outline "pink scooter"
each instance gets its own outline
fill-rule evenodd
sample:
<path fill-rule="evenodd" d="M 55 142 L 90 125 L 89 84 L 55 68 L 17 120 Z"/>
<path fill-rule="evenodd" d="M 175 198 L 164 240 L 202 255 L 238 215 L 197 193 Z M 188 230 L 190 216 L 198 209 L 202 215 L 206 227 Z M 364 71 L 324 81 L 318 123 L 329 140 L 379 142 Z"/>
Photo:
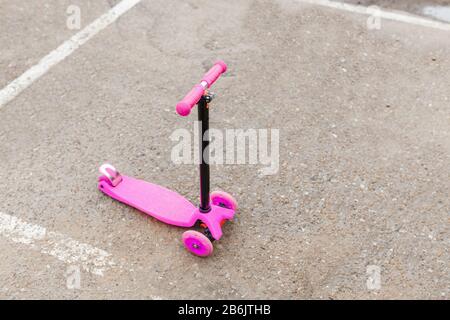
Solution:
<path fill-rule="evenodd" d="M 176 106 L 177 113 L 182 116 L 187 116 L 195 105 L 198 104 L 198 118 L 201 123 L 200 128 L 200 142 L 202 149 L 200 164 L 200 206 L 196 206 L 179 194 L 161 186 L 121 174 L 112 166 L 108 164 L 101 165 L 98 187 L 102 192 L 115 199 L 139 210 L 159 220 L 171 225 L 189 228 L 196 226 L 203 232 L 189 230 L 183 233 L 182 238 L 183 243 L 187 250 L 198 256 L 208 256 L 212 254 L 213 250 L 212 242 L 222 237 L 222 226 L 225 221 L 233 219 L 237 208 L 237 203 L 232 196 L 224 192 L 218 191 L 210 193 L 210 182 L 209 155 L 204 152 L 209 143 L 208 131 L 209 127 L 209 112 L 208 105 L 212 99 L 212 95 L 208 94 L 207 89 L 226 71 L 227 67 L 223 61 L 218 61 L 203 77 L 200 83 L 196 85 Z"/>

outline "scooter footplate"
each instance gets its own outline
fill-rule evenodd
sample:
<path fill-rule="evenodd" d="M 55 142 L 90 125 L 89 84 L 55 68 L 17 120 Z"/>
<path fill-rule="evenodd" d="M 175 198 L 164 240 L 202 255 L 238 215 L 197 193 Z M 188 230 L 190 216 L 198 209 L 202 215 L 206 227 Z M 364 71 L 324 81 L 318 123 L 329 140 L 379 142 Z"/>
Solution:
<path fill-rule="evenodd" d="M 100 178 L 98 187 L 104 193 L 117 200 L 135 208 L 157 219 L 169 224 L 184 227 L 190 227 L 194 225 L 196 221 L 195 217 L 196 207 L 189 201 L 178 193 L 158 185 L 141 180 L 126 176 L 122 176 L 122 180 L 118 185 L 114 187 L 105 180 Z"/>

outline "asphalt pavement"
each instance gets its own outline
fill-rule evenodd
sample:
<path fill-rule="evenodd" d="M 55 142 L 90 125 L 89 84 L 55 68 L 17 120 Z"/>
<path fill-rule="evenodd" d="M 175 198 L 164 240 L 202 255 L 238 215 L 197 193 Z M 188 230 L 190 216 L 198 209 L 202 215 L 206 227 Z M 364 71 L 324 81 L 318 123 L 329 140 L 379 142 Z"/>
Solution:
<path fill-rule="evenodd" d="M 366 15 L 289 0 L 267 1 L 181 1 L 143 0 L 24 90 L 19 96 L 0 108 L 0 270 L 0 299 L 47 298 L 238 299 L 242 298 L 327 299 L 362 298 L 448 299 L 450 284 L 449 264 L 450 162 L 450 32 L 382 18 L 380 30 L 368 29 Z M 213 188 L 233 193 L 240 206 L 237 220 L 224 226 L 224 237 L 215 246 L 214 256 L 204 259 L 190 255 L 181 244 L 182 229 L 168 226 L 109 198 L 97 191 L 98 166 L 107 161 L 124 173 L 171 188 L 196 203 L 198 199 L 198 174 L 196 164 L 178 165 L 171 162 L 171 134 L 180 127 L 192 131 L 196 114 L 184 119 L 175 113 L 175 104 L 219 57 L 228 63 L 228 72 L 213 87 L 217 95 L 210 112 L 211 126 L 220 129 L 279 129 L 279 171 L 274 175 L 260 176 L 261 164 L 214 165 L 211 170 Z M 1 1 L 0 6 L 0 88 L 5 86 L 78 31 L 66 27 L 66 7 L 73 3 L 81 7 L 82 29 L 118 2 L 96 1 Z M 102 253 L 108 256 L 101 275 L 82 269 L 85 262 Z M 71 287 L 68 280 L 81 265 L 79 286 Z M 76 260 L 64 254 L 84 247 Z M 46 228 L 46 237 L 39 237 L 39 228 Z"/>

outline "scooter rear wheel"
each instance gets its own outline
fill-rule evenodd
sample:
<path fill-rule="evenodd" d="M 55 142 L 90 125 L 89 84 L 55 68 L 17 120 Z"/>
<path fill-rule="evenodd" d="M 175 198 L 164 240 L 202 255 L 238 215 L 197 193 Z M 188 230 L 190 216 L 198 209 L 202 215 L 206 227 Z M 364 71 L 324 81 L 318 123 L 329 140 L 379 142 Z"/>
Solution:
<path fill-rule="evenodd" d="M 184 232 L 182 236 L 182 240 L 184 245 L 187 250 L 193 254 L 201 257 L 205 257 L 211 255 L 213 251 L 213 246 L 211 240 L 207 236 L 197 231 L 193 230 L 189 230 Z"/>
<path fill-rule="evenodd" d="M 105 181 L 114 187 L 118 185 L 122 180 L 122 178 L 119 172 L 112 165 L 105 163 L 99 169 L 99 170 L 102 175 L 99 179 L 99 181 Z"/>

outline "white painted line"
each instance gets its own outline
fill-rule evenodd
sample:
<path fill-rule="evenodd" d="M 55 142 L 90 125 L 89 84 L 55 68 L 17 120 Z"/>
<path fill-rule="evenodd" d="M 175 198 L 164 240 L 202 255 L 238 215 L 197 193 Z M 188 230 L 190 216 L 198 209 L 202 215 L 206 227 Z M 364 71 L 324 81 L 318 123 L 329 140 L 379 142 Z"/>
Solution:
<path fill-rule="evenodd" d="M 376 9 L 372 6 L 373 7 L 367 7 L 359 5 L 354 5 L 345 3 L 326 0 L 295 0 L 302 3 L 306 3 L 310 4 L 323 6 L 340 10 L 362 14 L 369 15 L 375 15 L 380 18 L 384 18 L 384 19 L 402 22 L 415 25 L 437 29 L 446 31 L 450 31 L 450 24 L 431 20 L 430 19 L 422 18 L 417 16 L 388 11 L 380 9 Z"/>
<path fill-rule="evenodd" d="M 101 249 L 99 249 L 88 244 L 82 243 L 60 233 L 48 231 L 44 227 L 28 223 L 16 217 L 0 212 L 0 235 L 14 242 L 25 245 L 35 251 L 52 256 L 65 263 L 70 264 L 78 265 L 83 269 L 96 275 L 102 276 L 104 272 L 116 265 L 109 253 Z"/>
<path fill-rule="evenodd" d="M 102 30 L 118 19 L 122 15 L 139 3 L 142 0 L 123 0 L 108 11 L 62 44 L 39 61 L 39 62 L 13 81 L 0 91 L 0 108 L 12 100 L 35 81 L 45 74 L 54 66 L 66 58 Z"/>

